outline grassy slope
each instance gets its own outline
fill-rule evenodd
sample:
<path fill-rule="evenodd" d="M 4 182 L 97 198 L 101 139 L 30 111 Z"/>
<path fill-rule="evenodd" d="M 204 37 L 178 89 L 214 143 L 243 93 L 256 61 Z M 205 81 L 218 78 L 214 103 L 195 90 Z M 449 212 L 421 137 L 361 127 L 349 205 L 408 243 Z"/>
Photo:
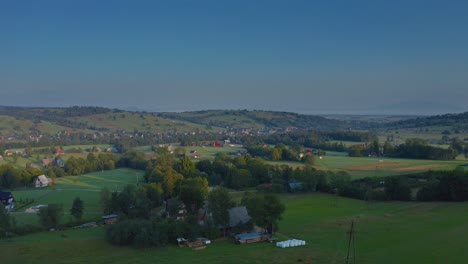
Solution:
<path fill-rule="evenodd" d="M 38 130 L 44 133 L 53 134 L 57 133 L 68 128 L 60 125 L 45 121 L 40 122 L 36 126 L 31 120 L 19 119 L 12 117 L 0 115 L 0 135 L 6 136 L 17 135 L 27 135 L 30 129 L 33 128 Z"/>
<path fill-rule="evenodd" d="M 62 205 L 65 213 L 68 214 L 74 199 L 78 197 L 84 201 L 85 219 L 95 219 L 97 214 L 98 219 L 102 210 L 99 202 L 100 196 L 100 188 L 107 187 L 112 190 L 121 190 L 126 184 L 135 184 L 137 180 L 142 181 L 144 172 L 130 169 L 118 169 L 110 171 L 96 172 L 78 176 L 69 176 L 56 179 L 56 185 L 45 188 L 13 191 L 16 200 L 34 199 L 34 203 L 28 207 L 35 205 L 55 203 Z M 36 215 L 32 214 L 15 214 L 15 218 L 18 224 L 27 224 L 38 225 L 38 220 Z M 62 220 L 66 222 L 70 220 L 70 217 L 66 215 Z M 27 208 L 22 208 L 19 212 L 23 212 Z"/>
<path fill-rule="evenodd" d="M 427 171 L 429 168 L 425 168 L 421 166 L 437 166 L 429 169 L 435 170 L 441 169 L 446 170 L 452 170 L 457 166 L 466 163 L 466 160 L 447 161 L 431 160 L 398 159 L 388 158 L 351 157 L 343 156 L 330 156 L 326 155 L 321 159 L 316 159 L 316 167 L 321 170 L 327 170 L 338 171 L 343 170 L 348 172 L 352 177 L 357 178 L 379 176 L 387 176 L 417 172 Z M 382 165 L 388 163 L 393 163 L 394 165 L 390 166 Z M 359 165 L 368 165 L 360 170 Z"/>
<path fill-rule="evenodd" d="M 103 240 L 104 232 L 102 228 L 33 234 L 15 239 L 11 242 L 0 242 L 0 252 L 4 261 L 8 263 L 143 263 L 151 262 L 164 263 L 295 263 L 299 259 L 312 263 L 343 263 L 347 249 L 347 232 L 352 218 L 356 220 L 355 242 L 357 263 L 464 263 L 468 254 L 465 249 L 468 239 L 465 235 L 468 230 L 468 203 L 430 203 L 398 202 L 365 204 L 365 202 L 319 194 L 307 195 L 287 195 L 283 197 L 287 209 L 280 224 L 280 238 L 289 237 L 301 238 L 307 240 L 307 245 L 303 247 L 280 249 L 269 243 L 261 243 L 241 246 L 226 242 L 216 242 L 201 251 L 193 251 L 188 248 L 169 247 L 160 249 L 148 249 L 140 250 L 126 247 L 122 248 L 110 246 Z"/>
<path fill-rule="evenodd" d="M 122 113 L 110 113 L 93 115 L 81 117 L 75 117 L 71 120 L 87 123 L 89 126 L 93 126 L 97 128 L 104 128 L 112 131 L 121 130 L 129 132 L 133 132 L 134 130 L 143 131 L 151 131 L 152 133 L 165 132 L 172 130 L 176 130 L 180 132 L 203 130 L 207 130 L 205 126 L 199 125 L 184 121 L 179 121 L 171 120 L 149 114 L 145 114 L 130 112 L 124 112 Z M 211 128 L 210 131 L 215 132 L 220 130 L 217 128 Z"/>
<path fill-rule="evenodd" d="M 336 120 L 328 119 L 318 116 L 306 115 L 302 115 L 289 112 L 259 111 L 235 110 L 208 110 L 206 111 L 187 112 L 177 113 L 161 113 L 160 115 L 165 117 L 183 120 L 206 125 L 213 125 L 223 127 L 248 128 L 277 127 L 276 128 L 296 127 L 301 128 L 321 128 L 325 127 L 330 128 L 334 128 L 338 127 L 342 124 Z"/>

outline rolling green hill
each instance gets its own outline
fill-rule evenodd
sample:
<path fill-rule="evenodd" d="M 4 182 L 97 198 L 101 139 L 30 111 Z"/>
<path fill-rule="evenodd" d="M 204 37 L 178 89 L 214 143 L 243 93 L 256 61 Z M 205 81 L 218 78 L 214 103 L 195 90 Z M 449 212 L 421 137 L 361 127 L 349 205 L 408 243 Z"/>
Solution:
<path fill-rule="evenodd" d="M 401 129 L 409 129 L 408 133 L 416 133 L 415 137 L 422 138 L 427 134 L 433 142 L 443 132 L 457 134 L 463 139 L 468 128 L 468 112 L 464 113 L 412 118 L 393 117 L 378 118 L 370 116 L 364 117 L 343 116 L 324 117 L 312 115 L 306 115 L 288 112 L 235 110 L 212 110 L 176 113 L 176 112 L 153 113 L 143 112 L 134 112 L 98 107 L 82 107 L 76 106 L 63 108 L 35 107 L 22 107 L 0 106 L 0 138 L 18 137 L 24 140 L 32 133 L 53 135 L 63 132 L 75 134 L 93 134 L 99 132 L 107 133 L 109 135 L 116 132 L 129 134 L 139 132 L 144 134 L 149 133 L 153 135 L 170 133 L 174 134 L 189 133 L 218 133 L 222 131 L 249 130 L 253 133 L 257 132 L 274 130 L 280 132 L 291 129 L 335 130 L 348 129 L 377 132 L 382 139 L 390 135 L 405 131 Z M 429 135 L 435 132 L 435 136 Z"/>
<path fill-rule="evenodd" d="M 213 126 L 235 128 L 260 128 L 264 127 L 271 128 L 288 128 L 293 127 L 303 129 L 330 129 L 343 127 L 344 123 L 337 120 L 329 119 L 323 117 L 311 115 L 304 115 L 287 112 L 261 111 L 233 110 L 209 110 L 205 111 L 188 112 L 176 113 L 160 113 L 159 116 L 161 116 L 173 119 L 183 120 L 200 124 Z"/>

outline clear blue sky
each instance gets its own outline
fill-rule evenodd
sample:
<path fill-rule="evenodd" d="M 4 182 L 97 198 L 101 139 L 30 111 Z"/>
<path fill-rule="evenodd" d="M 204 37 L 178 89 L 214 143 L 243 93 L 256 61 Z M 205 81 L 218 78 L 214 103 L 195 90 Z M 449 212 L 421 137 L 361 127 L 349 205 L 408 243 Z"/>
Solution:
<path fill-rule="evenodd" d="M 468 110 L 468 1 L 356 0 L 333 1 L 291 0 L 222 0 L 150 1 L 42 0 L 20 1 L 0 0 L 0 105 L 52 106 L 90 105 L 147 110 L 170 111 L 213 109 L 259 109 L 289 111 L 305 113 L 441 113 Z"/>

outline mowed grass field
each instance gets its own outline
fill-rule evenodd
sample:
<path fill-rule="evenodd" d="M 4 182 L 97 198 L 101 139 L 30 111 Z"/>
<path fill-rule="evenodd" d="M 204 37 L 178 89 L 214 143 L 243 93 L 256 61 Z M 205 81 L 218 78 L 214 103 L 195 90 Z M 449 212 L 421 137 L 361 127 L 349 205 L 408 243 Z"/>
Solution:
<path fill-rule="evenodd" d="M 50 204 L 55 203 L 63 206 L 64 215 L 62 222 L 70 221 L 69 211 L 75 198 L 80 197 L 84 203 L 84 219 L 93 220 L 101 216 L 102 209 L 100 203 L 100 191 L 104 186 L 112 190 L 120 190 L 128 184 L 137 184 L 137 181 L 143 181 L 143 171 L 128 169 L 116 169 L 116 170 L 96 172 L 77 176 L 69 176 L 61 178 L 57 178 L 55 186 L 50 186 L 46 188 L 42 188 L 12 191 L 16 200 L 34 199 L 34 203 L 18 210 L 13 215 L 18 225 L 24 224 L 39 225 L 38 218 L 34 213 L 23 213 L 26 209 L 32 206 L 43 204 Z"/>
<path fill-rule="evenodd" d="M 402 159 L 375 157 L 352 157 L 333 155 L 322 156 L 322 159 L 316 158 L 315 163 L 316 168 L 320 170 L 345 171 L 349 173 L 353 178 L 357 178 L 381 176 L 388 176 L 421 172 L 429 170 L 454 170 L 457 166 L 467 164 L 468 160 L 457 160 L 451 161 L 429 160 Z"/>
<path fill-rule="evenodd" d="M 306 246 L 281 249 L 268 242 L 244 245 L 236 245 L 229 241 L 215 242 L 211 244 L 204 250 L 194 251 L 189 248 L 170 246 L 163 248 L 137 249 L 129 247 L 117 247 L 109 245 L 104 239 L 104 227 L 86 229 L 39 233 L 16 238 L 10 241 L 0 241 L 0 253 L 2 257 L 2 263 L 188 263 L 231 263 L 235 264 L 254 263 L 344 263 L 348 247 L 348 233 L 351 221 L 355 221 L 355 255 L 357 263 L 466 263 L 468 239 L 468 203 L 448 203 L 382 202 L 368 203 L 361 201 L 321 194 L 302 194 L 298 195 L 282 195 L 286 208 L 277 236 L 281 239 L 294 238 L 307 240 Z"/>

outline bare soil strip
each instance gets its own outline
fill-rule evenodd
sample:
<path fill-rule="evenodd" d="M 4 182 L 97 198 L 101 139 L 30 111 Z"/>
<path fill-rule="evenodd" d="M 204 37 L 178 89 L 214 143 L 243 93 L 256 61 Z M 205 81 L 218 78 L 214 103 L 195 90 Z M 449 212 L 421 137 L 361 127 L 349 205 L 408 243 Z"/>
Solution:
<path fill-rule="evenodd" d="M 378 162 L 370 164 L 364 164 L 348 166 L 343 168 L 343 169 L 350 170 L 369 170 L 379 168 L 388 167 L 401 166 L 405 165 L 405 163 L 399 162 L 390 162 L 385 161 L 381 162 Z"/>
<path fill-rule="evenodd" d="M 440 168 L 445 167 L 448 165 L 436 164 L 431 164 L 429 165 L 421 165 L 408 167 L 400 168 L 393 169 L 392 171 L 397 172 L 404 172 L 413 171 L 426 170 L 436 168 Z"/>

